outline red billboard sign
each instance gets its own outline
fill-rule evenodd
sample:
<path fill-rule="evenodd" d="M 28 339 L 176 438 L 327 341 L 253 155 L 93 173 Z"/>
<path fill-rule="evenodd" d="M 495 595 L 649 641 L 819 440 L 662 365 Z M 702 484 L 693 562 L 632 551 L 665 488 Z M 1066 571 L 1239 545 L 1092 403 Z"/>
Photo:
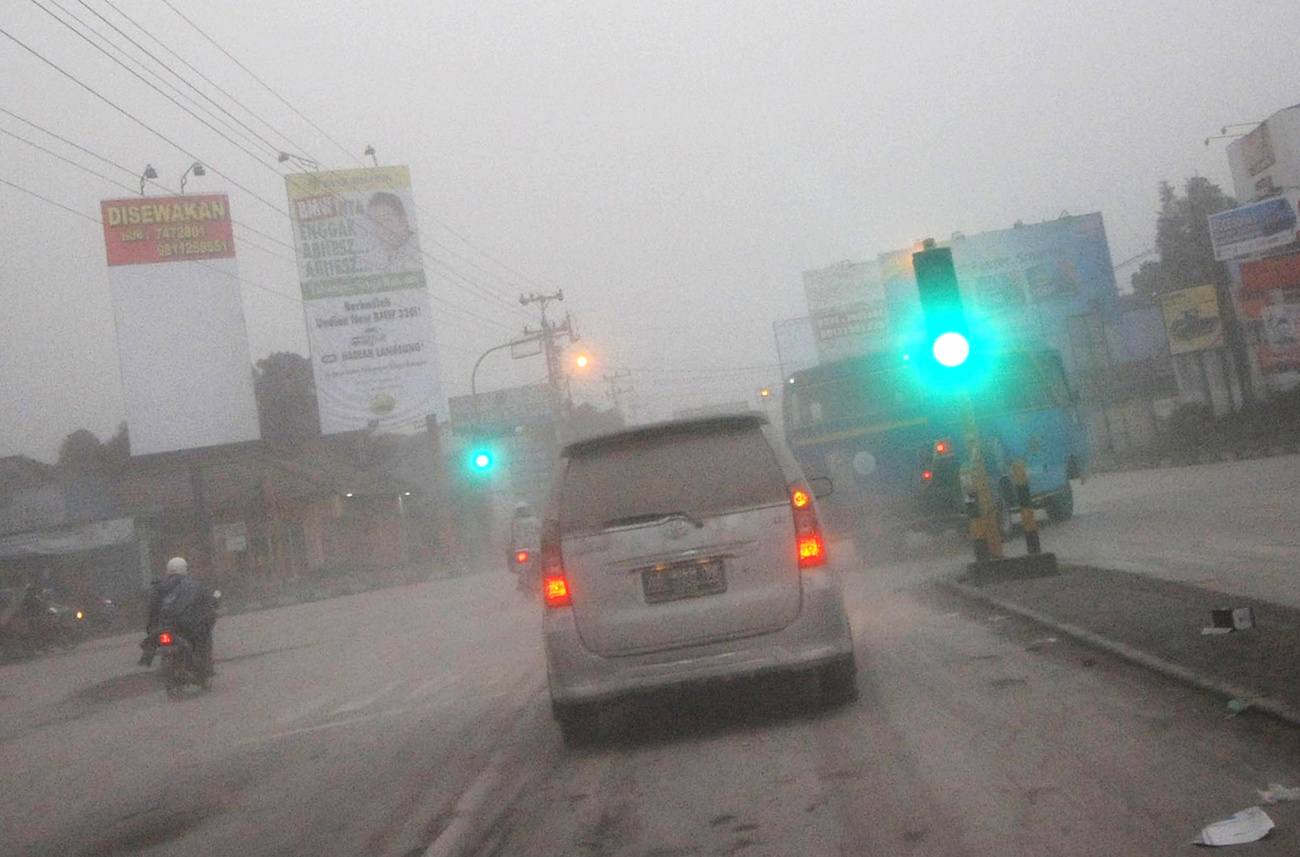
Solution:
<path fill-rule="evenodd" d="M 101 211 L 109 266 L 131 265 L 234 257 L 235 251 L 227 196 L 223 194 L 138 198 L 101 201 Z"/>

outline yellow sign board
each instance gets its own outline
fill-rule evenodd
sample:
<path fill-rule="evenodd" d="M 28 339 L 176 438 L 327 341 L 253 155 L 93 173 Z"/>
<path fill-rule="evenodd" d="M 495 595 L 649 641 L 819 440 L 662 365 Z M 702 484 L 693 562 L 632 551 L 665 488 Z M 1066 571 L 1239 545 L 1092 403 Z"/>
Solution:
<path fill-rule="evenodd" d="M 1162 309 L 1171 355 L 1222 347 L 1224 343 L 1224 335 L 1215 286 L 1211 285 L 1202 285 L 1161 295 Z"/>

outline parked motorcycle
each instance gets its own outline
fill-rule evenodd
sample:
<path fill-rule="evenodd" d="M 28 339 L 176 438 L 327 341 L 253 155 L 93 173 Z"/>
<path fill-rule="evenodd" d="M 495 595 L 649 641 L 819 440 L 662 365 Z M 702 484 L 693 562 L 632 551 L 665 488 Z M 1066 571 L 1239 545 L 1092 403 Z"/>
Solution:
<path fill-rule="evenodd" d="M 118 605 L 111 599 L 94 599 L 82 608 L 83 622 L 91 630 L 98 632 L 110 632 L 118 629 L 121 624 L 121 611 Z"/>
<path fill-rule="evenodd" d="M 85 638 L 84 615 L 82 611 L 54 602 L 50 591 L 27 587 L 22 589 L 6 590 L 0 603 L 0 645 L 32 656 L 53 649 L 68 650 L 74 647 Z"/>

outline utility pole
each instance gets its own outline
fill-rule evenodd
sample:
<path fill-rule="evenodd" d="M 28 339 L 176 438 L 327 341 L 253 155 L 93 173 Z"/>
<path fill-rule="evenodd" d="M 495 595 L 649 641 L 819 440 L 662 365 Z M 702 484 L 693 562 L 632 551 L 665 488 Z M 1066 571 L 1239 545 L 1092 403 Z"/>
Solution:
<path fill-rule="evenodd" d="M 536 331 L 526 327 L 524 331 L 525 336 L 537 335 L 541 339 L 548 372 L 548 383 L 557 412 L 561 410 L 561 384 L 563 373 L 560 364 L 560 350 L 555 341 L 558 336 L 567 336 L 570 342 L 578 340 L 571 317 L 567 312 L 564 321 L 560 323 L 551 322 L 547 316 L 547 305 L 554 301 L 564 301 L 563 290 L 559 290 L 553 294 L 545 295 L 534 293 L 519 296 L 520 305 L 538 304 L 540 309 L 541 329 Z"/>
<path fill-rule="evenodd" d="M 627 369 L 615 369 L 612 373 L 603 375 L 602 378 L 607 383 L 609 388 L 607 394 L 614 408 L 622 413 L 620 406 L 620 395 L 631 392 L 630 388 L 618 387 L 618 381 L 630 377 L 631 371 Z M 622 414 L 625 418 L 628 415 Z"/>

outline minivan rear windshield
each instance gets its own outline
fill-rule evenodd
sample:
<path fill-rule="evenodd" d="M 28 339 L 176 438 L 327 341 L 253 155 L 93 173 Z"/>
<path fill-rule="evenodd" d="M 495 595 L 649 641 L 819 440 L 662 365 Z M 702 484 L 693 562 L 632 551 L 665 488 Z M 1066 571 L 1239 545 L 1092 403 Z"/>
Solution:
<path fill-rule="evenodd" d="M 696 521 L 725 512 L 786 501 L 787 486 L 774 453 L 760 429 L 729 430 L 657 435 L 571 457 L 564 474 L 560 502 L 561 525 L 566 534 L 598 532 L 623 522 L 655 519 L 647 516 L 682 514 Z"/>

